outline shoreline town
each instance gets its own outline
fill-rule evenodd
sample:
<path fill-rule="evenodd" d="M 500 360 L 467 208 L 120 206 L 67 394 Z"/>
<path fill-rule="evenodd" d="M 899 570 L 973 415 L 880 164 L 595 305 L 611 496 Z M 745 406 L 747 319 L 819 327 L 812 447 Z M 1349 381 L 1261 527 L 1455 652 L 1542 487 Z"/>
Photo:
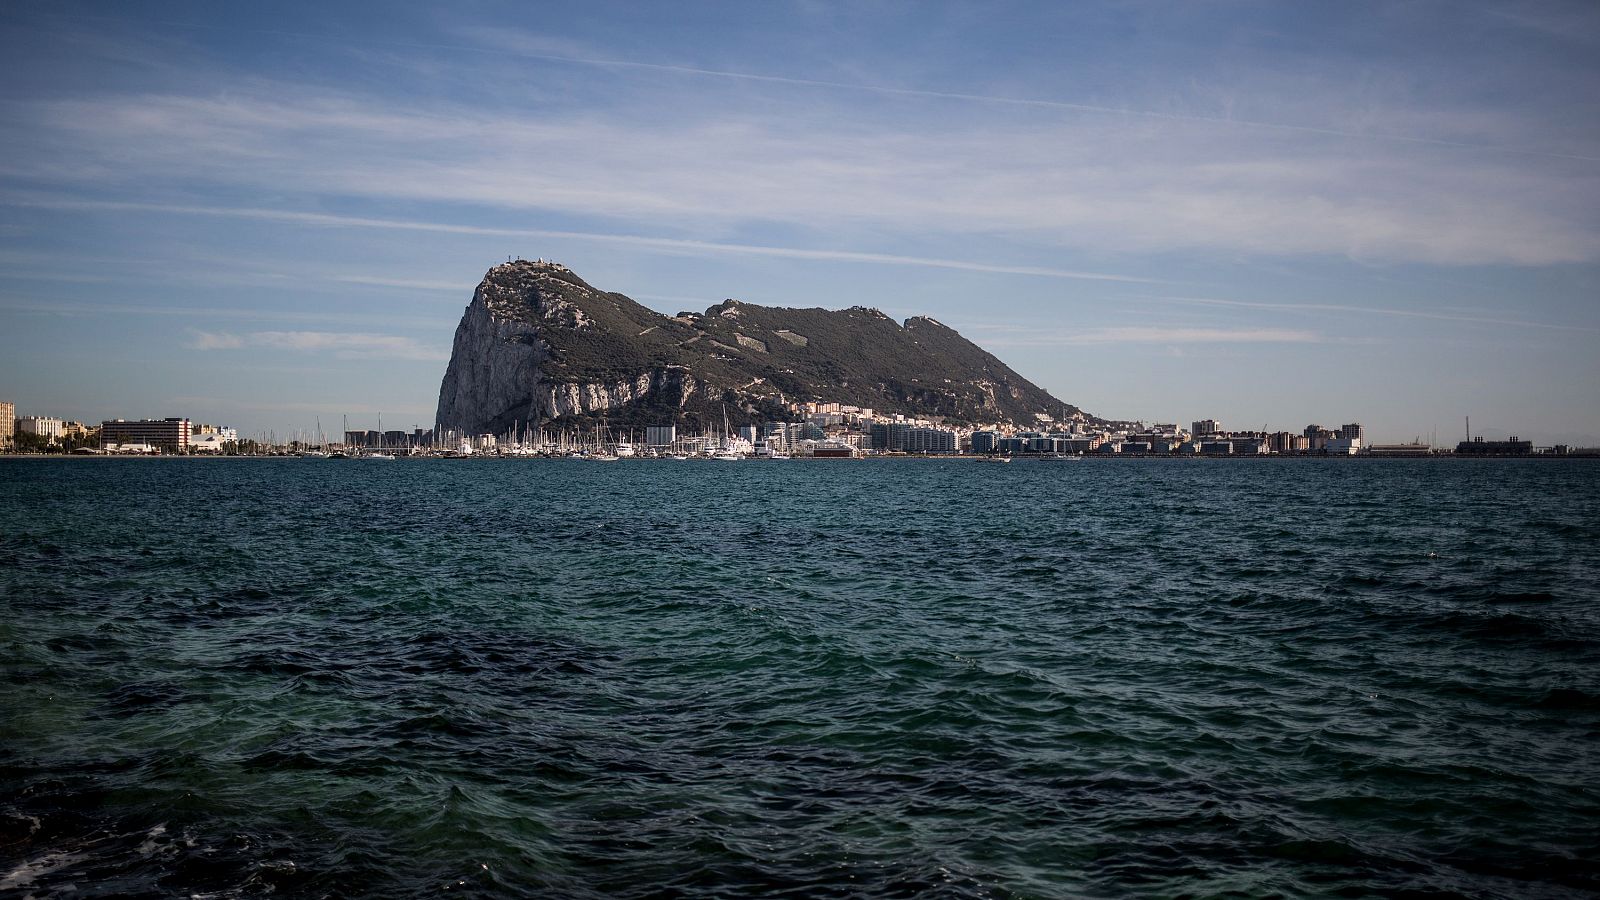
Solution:
<path fill-rule="evenodd" d="M 1600 448 L 1535 445 L 1514 435 L 1503 441 L 1470 436 L 1450 448 L 1419 440 L 1396 444 L 1369 443 L 1359 422 L 1328 429 L 1312 423 L 1299 432 L 1231 431 L 1214 419 L 1195 420 L 1186 428 L 1173 423 L 1091 421 L 1081 416 L 1058 423 L 1043 416 L 1034 427 L 953 428 L 938 422 L 827 402 L 801 404 L 796 421 L 728 426 L 688 435 L 672 424 L 625 430 L 599 426 L 553 430 L 525 424 L 502 434 L 465 434 L 450 429 L 350 430 L 329 436 L 320 428 L 281 437 L 268 431 L 249 437 L 230 427 L 196 422 L 184 417 L 106 420 L 94 425 L 42 415 L 17 416 L 14 402 L 0 400 L 0 454 L 103 456 L 266 456 L 320 459 L 474 458 L 689 459 L 755 459 L 912 457 L 967 458 L 996 461 L 1016 459 L 1367 457 L 1371 458 L 1600 457 Z"/>

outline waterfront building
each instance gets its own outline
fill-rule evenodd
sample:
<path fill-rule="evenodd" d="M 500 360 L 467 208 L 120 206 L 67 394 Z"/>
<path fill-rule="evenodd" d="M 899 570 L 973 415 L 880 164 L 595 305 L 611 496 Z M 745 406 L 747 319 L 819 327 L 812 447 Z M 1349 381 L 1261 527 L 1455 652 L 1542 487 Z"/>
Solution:
<path fill-rule="evenodd" d="M 810 456 L 814 458 L 853 458 L 855 454 L 855 449 L 849 445 L 830 441 L 811 443 L 804 445 L 802 455 Z"/>
<path fill-rule="evenodd" d="M 67 440 L 82 441 L 98 438 L 98 428 L 89 426 L 82 422 L 66 421 L 62 427 L 62 437 Z"/>
<path fill-rule="evenodd" d="M 1324 443 L 1323 452 L 1332 455 L 1355 455 L 1361 448 L 1361 439 L 1337 437 L 1329 439 Z"/>
<path fill-rule="evenodd" d="M 1521 441 L 1518 436 L 1514 435 L 1505 441 L 1487 441 L 1480 437 L 1458 443 L 1456 450 L 1457 455 L 1485 456 L 1496 455 L 1508 455 L 1513 456 L 1528 455 L 1532 454 L 1532 441 Z"/>
<path fill-rule="evenodd" d="M 1125 442 L 1150 445 L 1148 450 L 1132 451 L 1125 447 L 1124 452 L 1170 453 L 1183 442 L 1175 432 L 1157 430 L 1168 426 L 1157 426 L 1157 429 L 1145 430 L 1128 436 Z"/>
<path fill-rule="evenodd" d="M 1372 445 L 1366 449 L 1367 455 L 1383 457 L 1429 457 L 1433 452 L 1428 444 L 1416 442 L 1415 443 L 1393 444 L 1378 444 Z"/>
<path fill-rule="evenodd" d="M 1307 449 L 1314 452 L 1322 451 L 1329 440 L 1339 438 L 1339 433 L 1313 424 L 1308 426 L 1302 431 L 1308 445 Z"/>
<path fill-rule="evenodd" d="M 761 427 L 759 443 L 780 450 L 787 450 L 799 441 L 799 429 L 794 423 L 780 422 L 766 422 Z"/>
<path fill-rule="evenodd" d="M 1358 423 L 1349 423 L 1341 426 L 1338 430 L 1337 436 L 1342 439 L 1364 442 L 1365 438 L 1364 429 L 1362 425 Z"/>
<path fill-rule="evenodd" d="M 1254 435 L 1242 436 L 1235 436 L 1228 438 L 1228 442 L 1232 447 L 1232 452 L 1236 454 L 1264 454 L 1268 452 L 1268 442 L 1265 435 L 1258 436 Z"/>
<path fill-rule="evenodd" d="M 1232 440 L 1214 440 L 1212 441 L 1203 441 L 1199 442 L 1199 452 L 1204 455 L 1231 455 L 1235 452 Z"/>
<path fill-rule="evenodd" d="M 645 428 L 645 441 L 647 445 L 656 447 L 669 446 L 676 442 L 677 437 L 675 425 L 652 425 Z"/>
<path fill-rule="evenodd" d="M 1193 422 L 1191 433 L 1196 438 L 1204 436 L 1220 434 L 1222 431 L 1221 423 L 1214 419 L 1202 419 Z"/>
<path fill-rule="evenodd" d="M 218 432 L 214 431 L 201 434 L 191 434 L 190 451 L 196 453 L 222 453 L 230 449 L 231 442 L 227 440 Z"/>
<path fill-rule="evenodd" d="M 19 433 L 29 434 L 44 438 L 51 444 L 57 443 L 62 438 L 64 422 L 57 418 L 46 416 L 25 416 L 15 419 L 15 430 Z"/>
<path fill-rule="evenodd" d="M 888 427 L 888 449 L 904 452 L 907 448 L 913 426 L 908 422 L 902 420 L 891 423 Z"/>
<path fill-rule="evenodd" d="M 903 422 L 894 422 L 882 423 L 874 422 L 870 430 L 872 448 L 893 452 L 905 452 L 906 444 L 912 426 Z"/>
<path fill-rule="evenodd" d="M 984 454 L 993 453 L 998 450 L 1000 435 L 993 431 L 977 431 L 971 435 L 971 451 L 976 454 Z"/>
<path fill-rule="evenodd" d="M 188 451 L 191 435 L 191 422 L 187 418 L 171 417 L 158 420 L 126 420 L 120 419 L 103 421 L 101 427 L 101 445 L 128 445 L 145 444 L 169 452 L 184 452 Z"/>
<path fill-rule="evenodd" d="M 12 446 L 15 427 L 15 405 L 13 401 L 0 401 L 0 450 L 9 450 Z"/>
<path fill-rule="evenodd" d="M 958 434 L 954 431 L 945 429 L 916 427 L 911 429 L 907 436 L 905 448 L 907 452 L 918 453 L 955 453 L 958 448 Z"/>

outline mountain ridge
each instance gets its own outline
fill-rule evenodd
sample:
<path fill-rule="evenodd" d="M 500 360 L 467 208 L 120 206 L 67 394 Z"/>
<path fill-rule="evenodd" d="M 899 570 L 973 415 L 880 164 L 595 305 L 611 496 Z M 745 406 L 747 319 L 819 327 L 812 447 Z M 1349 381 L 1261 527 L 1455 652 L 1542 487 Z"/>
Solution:
<path fill-rule="evenodd" d="M 931 317 L 917 315 L 901 322 L 865 305 L 844 309 L 765 307 L 728 298 L 703 313 L 660 314 L 619 293 L 598 290 L 558 262 L 517 260 L 492 267 L 480 282 L 458 325 L 440 391 L 437 425 L 466 433 L 500 433 L 519 425 L 604 418 L 616 425 L 675 424 L 698 427 L 720 420 L 722 406 L 737 421 L 792 420 L 800 403 L 823 401 L 964 424 L 1034 423 L 1042 415 L 1095 420 L 1019 375 L 996 357 Z"/>

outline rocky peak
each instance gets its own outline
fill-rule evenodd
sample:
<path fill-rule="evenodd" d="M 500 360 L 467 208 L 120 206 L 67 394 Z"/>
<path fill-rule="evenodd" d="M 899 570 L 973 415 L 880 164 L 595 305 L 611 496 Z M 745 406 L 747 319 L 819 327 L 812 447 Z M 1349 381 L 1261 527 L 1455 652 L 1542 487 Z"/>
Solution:
<path fill-rule="evenodd" d="M 828 400 L 882 410 L 971 422 L 1030 421 L 1036 413 L 1066 406 L 951 329 L 927 317 L 912 317 L 903 324 L 875 308 L 860 305 L 846 310 L 773 308 L 727 299 L 698 314 L 660 315 L 623 295 L 597 290 L 559 262 L 514 260 L 489 269 L 457 329 L 453 353 L 440 389 L 439 425 L 473 433 L 502 431 L 515 424 L 569 417 L 604 417 L 614 425 L 680 424 L 693 429 L 721 419 L 723 405 L 742 420 L 787 419 L 799 401 Z"/>

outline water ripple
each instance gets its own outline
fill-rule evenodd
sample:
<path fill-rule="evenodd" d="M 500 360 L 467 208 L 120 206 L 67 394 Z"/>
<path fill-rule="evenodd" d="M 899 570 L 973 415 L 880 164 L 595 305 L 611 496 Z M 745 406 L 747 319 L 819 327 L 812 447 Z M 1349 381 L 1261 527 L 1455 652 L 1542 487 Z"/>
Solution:
<path fill-rule="evenodd" d="M 1441 895 L 1567 897 L 1600 893 L 1600 609 L 1600 471 L 1585 462 L 1132 462 L 994 467 L 948 462 L 739 465 L 477 461 L 370 466 L 293 460 L 65 460 L 3 462 L 9 490 L 0 514 L 0 893 L 159 896 L 812 896 Z"/>

